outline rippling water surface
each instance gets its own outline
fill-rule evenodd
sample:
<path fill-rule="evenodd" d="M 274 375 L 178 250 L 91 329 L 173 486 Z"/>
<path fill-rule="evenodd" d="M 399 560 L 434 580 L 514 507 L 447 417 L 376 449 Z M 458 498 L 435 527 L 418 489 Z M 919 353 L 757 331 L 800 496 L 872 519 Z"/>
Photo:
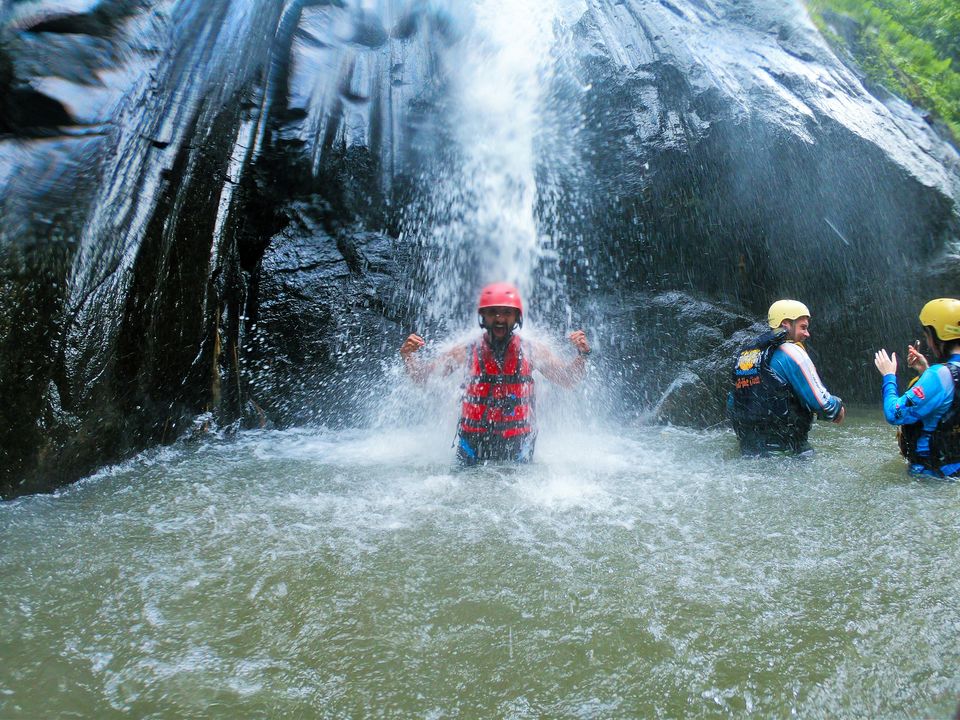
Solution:
<path fill-rule="evenodd" d="M 729 430 L 704 433 L 649 427 L 543 432 L 533 466 L 454 470 L 447 442 L 432 430 L 267 432 L 150 452 L 52 496 L 29 497 L 0 506 L 0 718 L 134 717 L 709 718 L 717 717 L 950 718 L 960 697 L 960 484 L 908 480 L 877 412 L 870 409 L 840 428 L 820 425 L 813 432 L 819 455 L 811 462 L 739 459 Z"/>

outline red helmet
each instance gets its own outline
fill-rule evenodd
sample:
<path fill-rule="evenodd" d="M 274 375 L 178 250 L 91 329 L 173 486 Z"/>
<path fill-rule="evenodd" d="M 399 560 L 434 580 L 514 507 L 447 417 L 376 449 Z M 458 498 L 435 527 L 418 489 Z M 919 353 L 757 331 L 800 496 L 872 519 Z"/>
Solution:
<path fill-rule="evenodd" d="M 523 316 L 523 305 L 519 291 L 514 285 L 504 282 L 490 283 L 481 290 L 478 303 L 478 310 L 491 307 L 507 307 L 516 309 L 519 314 L 517 326 L 522 326 Z"/>
<path fill-rule="evenodd" d="M 523 308 L 521 297 L 519 292 L 515 286 L 509 283 L 503 282 L 488 284 L 481 291 L 478 303 L 478 310 L 489 307 L 508 307 L 516 309 L 522 314 Z"/>

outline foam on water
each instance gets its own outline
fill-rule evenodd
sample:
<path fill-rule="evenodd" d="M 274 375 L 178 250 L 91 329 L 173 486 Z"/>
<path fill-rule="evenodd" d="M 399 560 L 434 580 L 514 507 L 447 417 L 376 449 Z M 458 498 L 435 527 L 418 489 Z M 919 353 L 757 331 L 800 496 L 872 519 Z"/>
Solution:
<path fill-rule="evenodd" d="M 5 717 L 50 716 L 79 705 L 106 714 L 195 713 L 212 704 L 233 715 L 305 713 L 322 705 L 331 716 L 462 714 L 521 717 L 525 706 L 547 715 L 720 717 L 733 714 L 818 717 L 946 715 L 957 692 L 956 643 L 960 510 L 956 485 L 911 483 L 896 462 L 889 432 L 874 420 L 852 418 L 850 427 L 814 429 L 820 456 L 812 462 L 740 460 L 730 431 L 703 433 L 656 427 L 544 429 L 533 465 L 455 469 L 450 447 L 426 451 L 417 428 L 244 433 L 238 439 L 152 451 L 52 497 L 25 498 L 1 507 L 4 639 L 0 641 L 0 713 Z M 45 684 L 53 671 L 63 682 Z"/>

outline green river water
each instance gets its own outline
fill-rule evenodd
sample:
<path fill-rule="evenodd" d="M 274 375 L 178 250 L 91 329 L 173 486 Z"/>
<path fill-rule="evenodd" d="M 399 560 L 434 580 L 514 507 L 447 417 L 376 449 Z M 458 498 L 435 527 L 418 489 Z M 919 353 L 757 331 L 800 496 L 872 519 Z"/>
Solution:
<path fill-rule="evenodd" d="M 818 424 L 811 436 L 819 454 L 813 461 L 739 459 L 732 432 L 649 427 L 542 432 L 533 466 L 453 470 L 448 437 L 433 438 L 432 429 L 261 432 L 150 451 L 53 495 L 28 497 L 0 505 L 0 718 L 953 718 L 960 691 L 960 484 L 908 479 L 878 409 L 856 412 L 842 427 Z"/>

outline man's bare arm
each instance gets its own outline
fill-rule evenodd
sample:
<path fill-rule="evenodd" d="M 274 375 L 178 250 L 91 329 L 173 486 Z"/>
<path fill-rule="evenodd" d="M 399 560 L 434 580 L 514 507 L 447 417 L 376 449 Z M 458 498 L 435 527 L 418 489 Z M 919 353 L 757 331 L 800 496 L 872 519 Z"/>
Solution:
<path fill-rule="evenodd" d="M 552 353 L 546 346 L 538 343 L 533 348 L 535 355 L 534 359 L 536 368 L 548 379 L 561 387 L 568 388 L 572 387 L 582 380 L 586 371 L 586 357 L 591 351 L 584 331 L 578 330 L 569 335 L 570 342 L 576 347 L 578 354 L 570 362 L 565 362 Z"/>
<path fill-rule="evenodd" d="M 449 375 L 457 366 L 462 366 L 466 359 L 466 346 L 458 346 L 444 353 L 433 361 L 423 361 L 416 355 L 425 345 L 423 338 L 415 334 L 411 334 L 406 338 L 399 351 L 403 360 L 406 372 L 415 383 L 422 384 L 434 373 L 438 371 L 444 376 Z"/>

